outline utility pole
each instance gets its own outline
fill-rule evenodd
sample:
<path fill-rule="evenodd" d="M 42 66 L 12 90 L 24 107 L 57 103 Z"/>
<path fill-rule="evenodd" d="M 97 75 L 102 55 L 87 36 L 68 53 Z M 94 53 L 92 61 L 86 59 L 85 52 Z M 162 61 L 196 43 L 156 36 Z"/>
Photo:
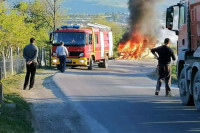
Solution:
<path fill-rule="evenodd" d="M 57 4 L 57 0 L 53 0 L 53 3 L 48 0 L 45 1 L 49 4 L 49 5 L 52 11 L 51 14 L 52 12 L 53 20 L 53 25 L 54 31 L 56 28 L 56 18 L 57 6 L 56 8 Z"/>

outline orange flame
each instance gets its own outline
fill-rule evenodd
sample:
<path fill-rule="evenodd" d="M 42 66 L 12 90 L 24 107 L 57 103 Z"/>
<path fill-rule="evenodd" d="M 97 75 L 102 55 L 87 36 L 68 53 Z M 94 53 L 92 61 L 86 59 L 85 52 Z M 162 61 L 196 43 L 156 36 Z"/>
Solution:
<path fill-rule="evenodd" d="M 134 60 L 143 58 L 142 57 L 142 55 L 147 47 L 151 47 L 151 48 L 155 46 L 155 44 L 148 45 L 154 40 L 156 40 L 149 37 L 141 35 L 143 34 L 137 33 L 133 33 L 132 37 L 133 38 L 124 44 L 122 43 L 119 44 L 118 48 L 119 56 L 120 54 L 119 59 Z"/>

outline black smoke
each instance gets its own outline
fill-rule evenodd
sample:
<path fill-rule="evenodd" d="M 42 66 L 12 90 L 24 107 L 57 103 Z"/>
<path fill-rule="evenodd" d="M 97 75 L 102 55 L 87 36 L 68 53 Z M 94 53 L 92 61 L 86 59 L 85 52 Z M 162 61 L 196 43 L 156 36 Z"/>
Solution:
<path fill-rule="evenodd" d="M 156 10 L 156 4 L 162 0 L 129 0 L 128 4 L 129 8 L 130 15 L 129 18 L 129 30 L 125 33 L 120 41 L 120 43 L 125 43 L 130 40 L 133 39 L 133 34 L 138 32 L 145 36 L 147 36 L 151 38 L 156 38 L 156 34 L 160 34 L 157 31 L 157 26 L 158 28 L 159 24 L 158 20 L 156 20 L 157 11 Z"/>

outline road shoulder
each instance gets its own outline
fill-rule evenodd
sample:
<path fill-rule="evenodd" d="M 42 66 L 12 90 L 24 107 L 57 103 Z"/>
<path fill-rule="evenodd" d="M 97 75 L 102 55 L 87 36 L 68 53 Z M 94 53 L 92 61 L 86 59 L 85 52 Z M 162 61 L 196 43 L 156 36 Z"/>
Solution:
<path fill-rule="evenodd" d="M 37 73 L 36 77 L 36 81 L 34 89 L 29 91 L 25 91 L 23 92 L 23 96 L 30 104 L 31 102 L 31 109 L 33 116 L 33 123 L 35 130 L 35 132 L 40 132 L 44 133 L 46 132 L 50 133 L 59 132 L 59 133 L 68 132 L 73 133 L 90 132 L 83 120 L 80 114 L 77 113 L 77 112 L 70 103 L 67 98 L 54 83 L 52 80 L 53 75 L 58 71 L 52 70 L 41 70 Z"/>

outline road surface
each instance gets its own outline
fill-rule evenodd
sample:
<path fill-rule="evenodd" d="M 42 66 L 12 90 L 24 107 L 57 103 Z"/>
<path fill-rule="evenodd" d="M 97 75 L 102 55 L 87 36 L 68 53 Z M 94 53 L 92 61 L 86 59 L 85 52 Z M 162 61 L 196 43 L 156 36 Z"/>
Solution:
<path fill-rule="evenodd" d="M 181 105 L 177 87 L 173 84 L 172 89 L 174 97 L 165 97 L 165 91 L 163 87 L 159 96 L 154 96 L 156 81 L 146 76 L 155 69 L 156 62 L 152 61 L 111 61 L 109 69 L 104 69 L 95 67 L 94 70 L 90 71 L 84 68 L 68 69 L 64 74 L 58 73 L 53 76 L 53 81 L 66 98 L 62 100 L 69 100 L 76 110 L 78 111 L 93 133 L 140 133 L 144 132 L 153 133 L 158 132 L 160 133 L 165 132 L 169 133 L 174 132 L 178 133 L 189 132 L 200 132 L 200 113 L 196 111 L 194 107 L 189 107 Z"/>

